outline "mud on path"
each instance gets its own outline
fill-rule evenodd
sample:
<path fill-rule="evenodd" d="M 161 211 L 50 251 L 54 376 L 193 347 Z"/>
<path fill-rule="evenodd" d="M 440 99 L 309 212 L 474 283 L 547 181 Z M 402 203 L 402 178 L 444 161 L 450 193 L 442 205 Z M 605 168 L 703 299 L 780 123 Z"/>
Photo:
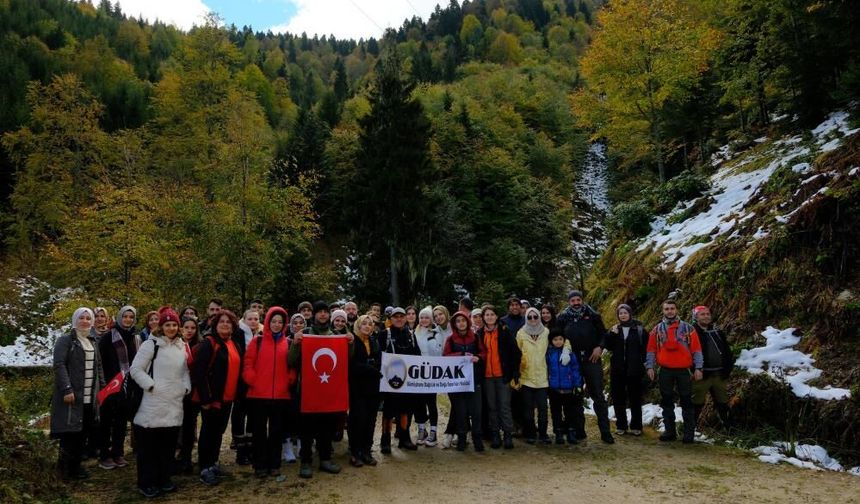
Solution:
<path fill-rule="evenodd" d="M 418 452 L 404 452 L 395 447 L 391 456 L 375 455 L 381 463 L 376 467 L 352 468 L 348 463 L 346 440 L 335 444 L 335 460 L 343 466 L 342 474 L 332 475 L 316 472 L 311 480 L 300 480 L 297 464 L 284 464 L 285 482 L 254 478 L 250 466 L 235 466 L 235 453 L 229 449 L 229 428 L 220 461 L 232 475 L 216 487 L 206 487 L 194 476 L 179 476 L 175 478 L 179 491 L 166 497 L 158 497 L 157 502 L 263 503 L 297 499 L 301 502 L 350 503 L 397 501 L 414 503 L 437 502 L 484 502 L 507 503 L 575 502 L 676 503 L 706 502 L 763 503 L 801 502 L 844 503 L 860 502 L 860 478 L 842 473 L 812 471 L 784 465 L 775 466 L 761 462 L 748 453 L 732 448 L 699 444 L 688 446 L 678 442 L 667 445 L 657 442 L 655 430 L 647 429 L 643 437 L 616 436 L 616 444 L 609 446 L 600 442 L 593 419 L 589 419 L 589 440 L 576 446 L 531 446 L 517 440 L 515 450 L 490 450 L 477 454 L 469 447 L 466 452 L 421 447 Z M 136 491 L 134 461 L 128 468 L 106 471 L 90 465 L 91 479 L 80 484 L 71 494 L 83 502 L 111 503 L 144 501 Z"/>

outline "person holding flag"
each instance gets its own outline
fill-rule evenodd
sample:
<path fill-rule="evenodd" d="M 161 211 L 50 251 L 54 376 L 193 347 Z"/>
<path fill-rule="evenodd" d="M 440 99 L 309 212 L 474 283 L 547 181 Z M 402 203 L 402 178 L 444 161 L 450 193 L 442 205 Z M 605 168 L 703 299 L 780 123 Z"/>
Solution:
<path fill-rule="evenodd" d="M 289 353 L 289 367 L 299 370 L 301 411 L 300 418 L 301 459 L 299 477 L 312 478 L 313 445 L 315 440 L 320 461 L 319 470 L 336 475 L 342 468 L 332 460 L 332 444 L 339 416 L 348 409 L 348 363 L 354 337 L 351 333 L 341 336 L 334 336 L 329 325 L 330 313 L 328 304 L 323 301 L 313 303 L 312 324 L 302 333 L 295 334 Z M 329 338 L 319 336 L 333 336 Z"/>
<path fill-rule="evenodd" d="M 373 438 L 380 399 L 379 386 L 380 374 L 380 347 L 375 334 L 375 325 L 370 315 L 361 315 L 353 325 L 355 335 L 358 340 L 353 346 L 354 350 L 350 358 L 349 379 L 349 418 L 348 423 L 349 445 L 351 455 L 350 462 L 354 467 L 360 467 L 364 465 L 375 466 L 377 462 L 372 455 Z"/>

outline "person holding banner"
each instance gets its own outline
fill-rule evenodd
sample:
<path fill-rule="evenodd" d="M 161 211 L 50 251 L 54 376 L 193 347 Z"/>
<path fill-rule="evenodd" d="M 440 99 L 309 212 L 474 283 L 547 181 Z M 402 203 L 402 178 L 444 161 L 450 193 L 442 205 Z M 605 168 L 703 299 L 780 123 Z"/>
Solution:
<path fill-rule="evenodd" d="M 417 444 L 432 447 L 437 444 L 437 429 L 438 419 L 437 394 L 421 394 L 418 399 L 415 412 L 415 418 L 419 430 Z M 418 325 L 414 332 L 422 357 L 427 356 L 435 357 L 442 356 L 444 345 L 439 329 L 433 325 L 432 308 L 428 305 L 418 313 Z M 425 424 L 429 420 L 430 430 L 428 435 Z"/>
<path fill-rule="evenodd" d="M 286 336 L 287 312 L 282 307 L 272 306 L 266 314 L 263 326 L 263 334 L 253 338 L 246 348 L 242 377 L 248 386 L 247 403 L 251 412 L 253 464 L 256 477 L 280 476 L 282 450 L 283 432 L 290 394 L 290 371 L 288 365 L 289 342 Z"/>
<path fill-rule="evenodd" d="M 340 338 L 316 338 L 312 336 L 329 336 L 333 334 L 329 325 L 330 314 L 328 304 L 323 301 L 318 301 L 313 304 L 312 324 L 302 333 L 295 334 L 292 347 L 289 352 L 289 367 L 299 370 L 301 411 L 300 417 L 301 459 L 299 477 L 310 479 L 313 475 L 312 465 L 314 440 L 320 461 L 319 469 L 332 475 L 341 472 L 341 467 L 332 460 L 332 443 L 339 415 L 348 409 L 348 394 L 347 365 L 338 366 L 338 361 L 346 364 L 349 358 L 346 344 L 340 346 L 337 342 L 352 342 L 353 338 L 351 334 L 347 334 Z"/>
<path fill-rule="evenodd" d="M 60 439 L 59 455 L 57 465 L 58 473 L 62 479 L 85 479 L 90 476 L 81 466 L 85 433 L 99 421 L 99 391 L 104 385 L 104 376 L 102 372 L 99 354 L 91 328 L 94 320 L 93 312 L 88 308 L 82 307 L 75 311 L 72 318 L 72 330 L 56 340 L 53 353 L 54 387 L 51 403 L 51 437 Z"/>
<path fill-rule="evenodd" d="M 488 425 L 491 433 L 491 448 L 498 449 L 504 444 L 505 449 L 513 449 L 512 435 L 514 428 L 511 406 L 511 394 L 510 381 L 519 379 L 521 353 L 515 337 L 505 325 L 499 323 L 499 319 L 495 306 L 487 305 L 481 311 L 483 327 L 477 331 L 477 336 L 483 343 L 487 352 L 484 380 L 484 389 L 489 417 Z M 502 442 L 501 430 L 504 437 Z"/>
<path fill-rule="evenodd" d="M 160 311 L 158 326 L 141 346 L 130 368 L 131 377 L 139 385 L 143 392 L 142 400 L 133 420 L 135 436 L 137 443 L 137 482 L 140 493 L 147 498 L 153 498 L 161 494 L 176 491 L 176 486 L 171 480 L 175 450 L 183 417 L 182 399 L 192 390 L 187 364 L 186 342 L 179 335 L 179 315 L 172 309 L 168 308 Z"/>
<path fill-rule="evenodd" d="M 409 421 L 418 400 L 410 394 L 387 394 L 384 398 L 384 404 L 381 443 L 381 454 L 391 454 L 391 423 L 394 418 L 398 420 L 396 432 L 399 441 L 398 448 L 416 451 L 418 446 L 412 443 L 409 426 Z M 380 348 L 386 353 L 409 355 L 422 355 L 413 332 L 406 327 L 405 310 L 400 307 L 394 307 L 389 317 L 392 326 L 382 332 L 380 338 Z"/>
<path fill-rule="evenodd" d="M 471 329 L 470 314 L 466 312 L 457 312 L 452 317 L 453 334 L 445 342 L 444 356 L 470 356 L 474 367 L 474 392 L 458 392 L 449 394 L 452 404 L 452 410 L 456 411 L 457 451 L 464 451 L 466 446 L 466 434 L 467 416 L 471 419 L 472 440 L 476 452 L 482 452 L 484 448 L 481 430 L 481 403 L 482 399 L 481 382 L 484 376 L 484 365 L 486 361 L 486 350 L 482 342 Z"/>
<path fill-rule="evenodd" d="M 372 456 L 373 437 L 380 398 L 379 390 L 380 368 L 380 347 L 375 334 L 375 323 L 369 315 L 361 315 L 355 322 L 353 328 L 357 341 L 353 343 L 354 350 L 350 359 L 349 374 L 349 415 L 348 426 L 350 462 L 355 468 L 365 465 L 374 466 L 378 463 Z"/>

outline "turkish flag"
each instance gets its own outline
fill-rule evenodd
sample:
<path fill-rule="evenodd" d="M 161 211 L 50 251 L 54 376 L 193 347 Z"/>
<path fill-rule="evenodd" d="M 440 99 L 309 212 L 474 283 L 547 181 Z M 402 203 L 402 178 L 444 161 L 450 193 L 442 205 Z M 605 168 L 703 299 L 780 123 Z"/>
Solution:
<path fill-rule="evenodd" d="M 98 405 L 102 405 L 105 399 L 110 396 L 120 391 L 122 387 L 124 380 L 124 376 L 121 370 L 107 385 L 98 392 L 97 397 Z"/>
<path fill-rule="evenodd" d="M 301 413 L 312 413 L 344 412 L 348 410 L 349 401 L 348 380 L 348 367 L 349 361 L 348 344 L 346 338 L 342 336 L 324 336 L 304 335 L 301 342 L 302 357 L 301 372 Z"/>

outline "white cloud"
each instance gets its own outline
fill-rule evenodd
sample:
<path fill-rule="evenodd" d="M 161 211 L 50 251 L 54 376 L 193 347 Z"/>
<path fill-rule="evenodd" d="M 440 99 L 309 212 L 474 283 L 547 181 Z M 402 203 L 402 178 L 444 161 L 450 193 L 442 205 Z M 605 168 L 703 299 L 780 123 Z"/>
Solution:
<path fill-rule="evenodd" d="M 310 36 L 334 34 L 338 38 L 367 39 L 371 37 L 380 38 L 386 28 L 399 28 L 405 19 L 418 15 L 426 22 L 437 4 L 448 5 L 445 0 L 294 0 L 298 12 L 287 22 L 269 27 L 275 33 L 289 32 L 296 35 L 305 32 Z"/>
<path fill-rule="evenodd" d="M 211 11 L 201 0 L 119 0 L 120 8 L 125 15 L 148 20 L 152 22 L 157 19 L 165 23 L 175 25 L 184 30 L 188 30 L 195 25 L 201 25 L 205 15 Z M 114 4 L 118 2 L 111 0 Z"/>

